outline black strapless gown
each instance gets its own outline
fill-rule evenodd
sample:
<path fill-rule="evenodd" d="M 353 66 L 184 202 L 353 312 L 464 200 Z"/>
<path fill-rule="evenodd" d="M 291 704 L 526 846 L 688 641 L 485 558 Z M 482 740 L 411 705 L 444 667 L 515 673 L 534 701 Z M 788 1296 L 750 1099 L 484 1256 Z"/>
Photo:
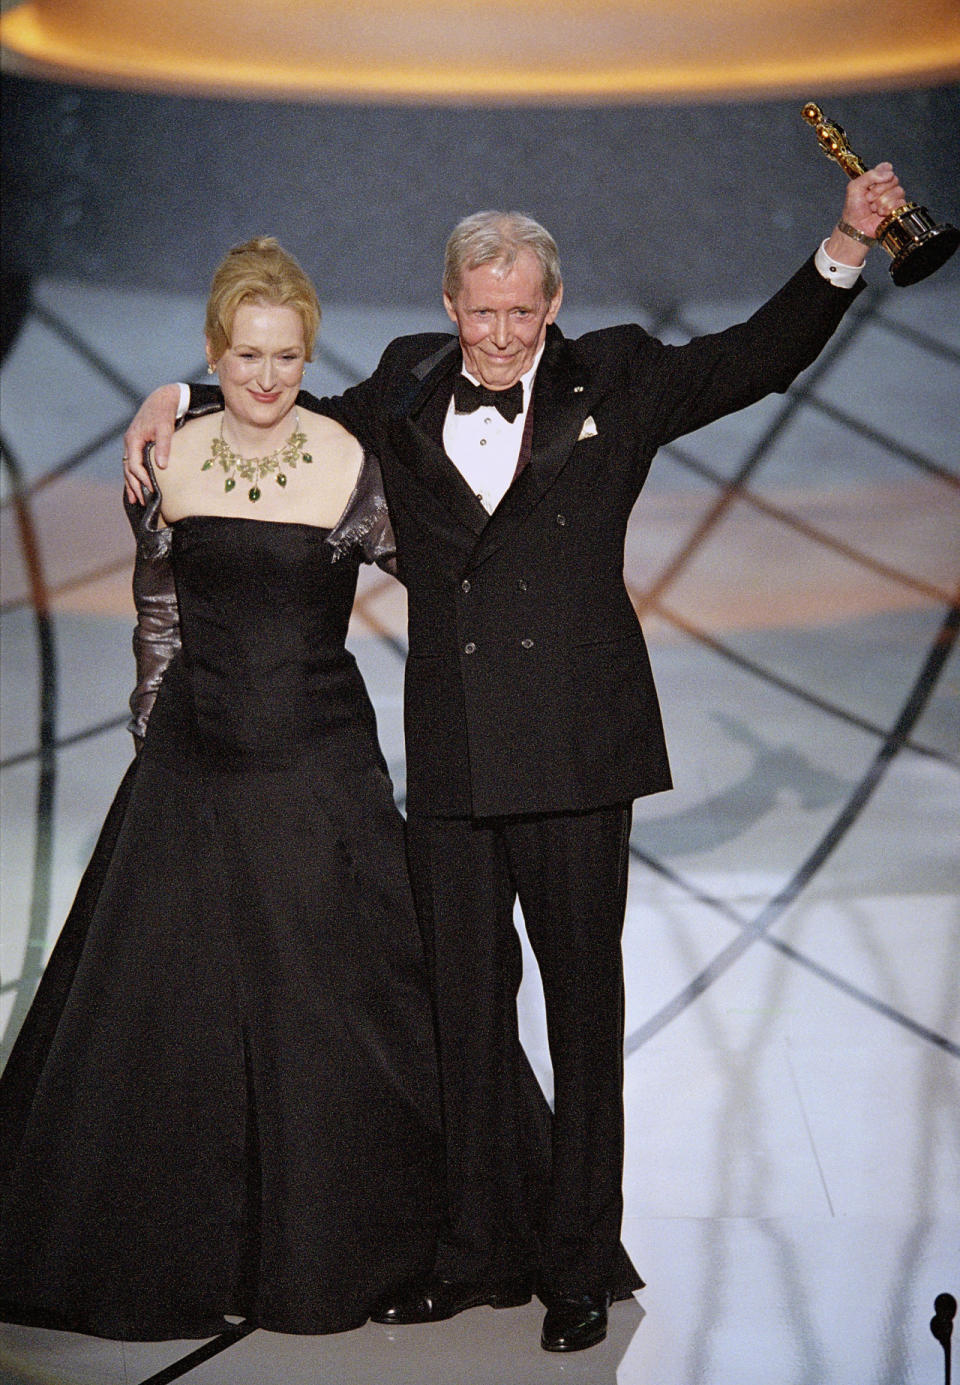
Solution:
<path fill-rule="evenodd" d="M 430 1003 L 405 867 L 402 825 L 377 741 L 373 709 L 344 641 L 358 573 L 354 559 L 333 560 L 322 529 L 244 519 L 193 517 L 174 525 L 173 554 L 183 646 L 164 676 L 140 756 L 125 779 L 0 1086 L 3 1220 L 0 1236 L 0 1316 L 119 1338 L 144 1340 L 213 1335 L 230 1313 L 274 1331 L 336 1332 L 362 1324 L 376 1298 L 430 1271 L 442 1206 L 439 1119 Z"/>

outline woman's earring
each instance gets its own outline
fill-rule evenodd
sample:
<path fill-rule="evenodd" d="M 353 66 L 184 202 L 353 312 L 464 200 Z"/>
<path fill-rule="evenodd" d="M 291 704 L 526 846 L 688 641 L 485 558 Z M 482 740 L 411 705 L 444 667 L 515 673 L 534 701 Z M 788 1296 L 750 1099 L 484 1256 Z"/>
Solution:
<path fill-rule="evenodd" d="M 207 375 L 212 375 L 216 373 L 216 367 L 212 364 L 208 364 L 207 371 Z"/>

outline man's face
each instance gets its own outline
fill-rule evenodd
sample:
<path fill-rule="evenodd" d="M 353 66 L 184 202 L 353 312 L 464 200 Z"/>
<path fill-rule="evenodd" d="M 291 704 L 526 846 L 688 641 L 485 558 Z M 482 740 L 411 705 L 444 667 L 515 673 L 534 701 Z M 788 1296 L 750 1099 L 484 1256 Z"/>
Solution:
<path fill-rule="evenodd" d="M 562 284 L 551 302 L 544 299 L 541 268 L 533 252 L 524 248 L 507 274 L 498 273 L 496 262 L 463 271 L 461 286 L 455 300 L 445 293 L 444 302 L 448 315 L 457 325 L 466 369 L 484 385 L 494 390 L 507 389 L 531 368 L 537 352 L 544 341 L 547 325 L 555 320 L 562 298 Z"/>

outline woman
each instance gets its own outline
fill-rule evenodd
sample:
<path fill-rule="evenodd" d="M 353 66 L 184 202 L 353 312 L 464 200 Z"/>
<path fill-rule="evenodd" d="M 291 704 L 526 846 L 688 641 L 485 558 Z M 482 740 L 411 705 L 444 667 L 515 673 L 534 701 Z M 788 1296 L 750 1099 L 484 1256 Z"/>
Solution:
<path fill-rule="evenodd" d="M 294 404 L 320 317 L 313 287 L 294 260 L 271 238 L 260 238 L 231 251 L 215 274 L 206 319 L 207 357 L 220 376 L 226 411 L 192 420 L 178 432 L 161 492 L 131 514 L 137 533 L 138 674 L 132 729 L 143 746 L 121 789 L 0 1087 L 3 1120 L 0 1316 L 119 1338 L 156 1339 L 211 1335 L 230 1313 L 272 1330 L 314 1334 L 356 1327 L 384 1294 L 430 1269 L 434 1251 L 440 1159 L 432 1019 L 404 863 L 402 833 L 365 688 L 344 643 L 360 560 L 390 561 L 390 534 L 376 463 L 341 426 Z"/>

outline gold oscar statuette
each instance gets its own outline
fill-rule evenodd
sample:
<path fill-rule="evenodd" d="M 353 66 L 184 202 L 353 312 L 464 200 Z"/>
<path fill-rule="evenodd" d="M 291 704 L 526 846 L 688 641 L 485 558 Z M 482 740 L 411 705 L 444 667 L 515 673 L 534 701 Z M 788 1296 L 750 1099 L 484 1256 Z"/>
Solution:
<path fill-rule="evenodd" d="M 889 211 L 876 230 L 876 238 L 892 257 L 890 272 L 896 286 L 905 286 L 921 281 L 939 269 L 953 254 L 960 244 L 960 230 L 948 223 L 938 225 L 927 209 L 912 202 L 907 202 Z M 826 155 L 840 165 L 850 178 L 855 178 L 868 170 L 859 156 L 851 150 L 842 127 L 826 118 L 816 104 L 809 102 L 802 109 L 802 118 L 814 128 L 821 148 Z"/>

